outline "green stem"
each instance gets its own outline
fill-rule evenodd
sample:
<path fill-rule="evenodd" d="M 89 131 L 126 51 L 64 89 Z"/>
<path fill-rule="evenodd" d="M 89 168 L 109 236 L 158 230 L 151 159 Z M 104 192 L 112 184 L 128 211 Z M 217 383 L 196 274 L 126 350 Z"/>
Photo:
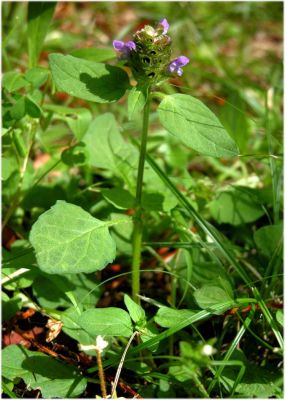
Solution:
<path fill-rule="evenodd" d="M 134 219 L 133 242 L 132 274 L 132 296 L 134 301 L 138 303 L 140 302 L 138 295 L 140 291 L 140 269 L 141 259 L 142 237 L 143 226 L 142 217 L 142 195 L 143 179 L 145 159 L 147 142 L 148 128 L 149 124 L 150 102 L 150 88 L 147 88 L 146 95 L 146 101 L 143 112 L 143 122 L 141 142 L 137 177 L 136 188 L 136 203 Z"/>

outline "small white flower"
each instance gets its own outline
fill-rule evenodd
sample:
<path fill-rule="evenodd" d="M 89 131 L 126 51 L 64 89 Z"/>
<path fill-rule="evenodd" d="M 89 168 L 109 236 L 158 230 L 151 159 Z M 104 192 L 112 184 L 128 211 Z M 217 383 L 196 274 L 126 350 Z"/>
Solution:
<path fill-rule="evenodd" d="M 99 353 L 103 353 L 101 352 L 108 346 L 108 342 L 104 340 L 102 336 L 100 335 L 96 337 L 96 344 L 95 348 Z"/>
<path fill-rule="evenodd" d="M 207 344 L 202 347 L 201 353 L 206 356 L 210 356 L 214 354 L 215 352 L 216 354 L 216 349 L 212 346 L 208 344 Z"/>

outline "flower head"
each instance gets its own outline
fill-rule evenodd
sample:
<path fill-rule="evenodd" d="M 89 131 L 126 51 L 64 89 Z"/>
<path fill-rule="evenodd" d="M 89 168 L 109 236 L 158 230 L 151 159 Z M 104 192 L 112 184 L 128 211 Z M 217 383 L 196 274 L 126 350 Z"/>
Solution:
<path fill-rule="evenodd" d="M 139 82 L 145 84 L 153 84 L 165 80 L 171 73 L 176 72 L 180 77 L 183 73 L 182 67 L 188 63 L 189 59 L 182 55 L 171 62 L 171 39 L 167 34 L 169 28 L 169 24 L 166 18 L 162 18 L 155 28 L 149 25 L 145 26 L 134 34 L 133 41 L 124 42 L 117 40 L 112 41 L 115 49 L 120 52 L 120 59 L 124 59 L 130 67 L 135 78 Z"/>
<path fill-rule="evenodd" d="M 181 56 L 171 61 L 171 62 L 168 67 L 169 72 L 174 73 L 172 72 L 177 72 L 178 76 L 181 76 L 183 73 L 182 67 L 189 63 L 189 59 L 185 56 Z"/>

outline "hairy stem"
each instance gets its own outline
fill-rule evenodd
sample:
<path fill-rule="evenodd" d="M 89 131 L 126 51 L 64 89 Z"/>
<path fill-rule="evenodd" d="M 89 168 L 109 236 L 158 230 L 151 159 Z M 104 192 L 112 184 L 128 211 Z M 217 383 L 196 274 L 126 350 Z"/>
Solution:
<path fill-rule="evenodd" d="M 97 362 L 98 368 L 98 372 L 100 383 L 101 393 L 103 398 L 106 398 L 107 396 L 106 386 L 104 373 L 101 356 L 101 352 L 98 350 L 96 350 Z"/>
<path fill-rule="evenodd" d="M 143 116 L 143 122 L 141 142 L 136 187 L 136 202 L 134 218 L 133 243 L 132 273 L 132 296 L 134 301 L 138 303 L 140 302 L 138 295 L 140 291 L 140 270 L 141 258 L 142 236 L 143 226 L 142 215 L 143 211 L 142 206 L 142 195 L 143 179 L 145 159 L 147 142 L 148 128 L 149 123 L 150 101 L 150 90 L 151 89 L 147 88 L 146 95 L 146 102 L 144 107 Z"/>

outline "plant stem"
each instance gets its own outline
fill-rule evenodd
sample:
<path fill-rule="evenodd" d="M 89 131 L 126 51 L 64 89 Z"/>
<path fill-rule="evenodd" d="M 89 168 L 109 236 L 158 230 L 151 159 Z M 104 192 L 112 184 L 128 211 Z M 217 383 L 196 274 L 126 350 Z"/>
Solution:
<path fill-rule="evenodd" d="M 103 367 L 102 365 L 101 352 L 98 350 L 96 350 L 97 359 L 98 371 L 99 378 L 100 382 L 101 393 L 103 398 L 105 399 L 107 397 L 106 386 L 105 380 Z"/>
<path fill-rule="evenodd" d="M 141 142 L 137 177 L 136 188 L 136 195 L 135 212 L 133 220 L 134 221 L 133 240 L 133 247 L 132 270 L 132 294 L 133 300 L 137 303 L 141 302 L 138 296 L 140 290 L 140 270 L 141 258 L 142 236 L 143 227 L 142 216 L 143 209 L 142 208 L 142 193 L 143 179 L 145 159 L 147 142 L 148 128 L 149 123 L 150 101 L 150 88 L 146 88 L 146 101 L 143 112 L 143 122 Z"/>

